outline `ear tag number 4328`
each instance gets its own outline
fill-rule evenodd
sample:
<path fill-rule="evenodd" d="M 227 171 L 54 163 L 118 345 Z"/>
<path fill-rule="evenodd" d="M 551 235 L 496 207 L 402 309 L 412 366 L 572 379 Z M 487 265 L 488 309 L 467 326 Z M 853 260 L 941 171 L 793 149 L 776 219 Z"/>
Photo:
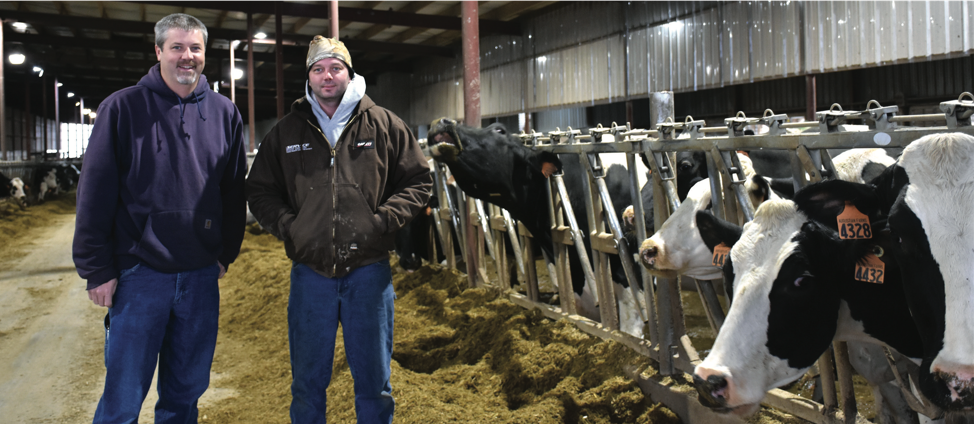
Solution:
<path fill-rule="evenodd" d="M 868 217 L 857 209 L 852 202 L 846 202 L 844 210 L 837 217 L 837 221 L 840 239 L 871 239 L 872 235 L 871 226 Z"/>
<path fill-rule="evenodd" d="M 714 247 L 712 263 L 712 266 L 723 267 L 724 263 L 730 252 L 730 248 L 725 243 L 721 243 Z"/>

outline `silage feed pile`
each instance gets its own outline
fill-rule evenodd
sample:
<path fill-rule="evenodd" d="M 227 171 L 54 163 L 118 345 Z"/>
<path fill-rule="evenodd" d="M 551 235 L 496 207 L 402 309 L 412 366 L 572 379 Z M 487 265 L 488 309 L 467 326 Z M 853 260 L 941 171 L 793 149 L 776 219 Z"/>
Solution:
<path fill-rule="evenodd" d="M 649 362 L 622 345 L 585 334 L 568 321 L 553 321 L 513 304 L 498 290 L 488 288 L 466 289 L 466 276 L 433 264 L 410 274 L 404 272 L 393 274 L 397 297 L 392 375 L 393 394 L 397 402 L 395 423 L 676 423 L 680 421 L 667 407 L 653 403 L 622 371 L 623 366 L 645 367 Z M 251 226 L 245 239 L 241 254 L 221 283 L 221 309 L 220 332 L 214 365 L 215 385 L 231 390 L 235 395 L 200 410 L 205 422 L 260 423 L 289 423 L 290 381 L 286 317 L 290 264 L 279 241 Z M 328 392 L 328 422 L 344 423 L 355 422 L 353 384 L 339 336 L 332 382 Z"/>

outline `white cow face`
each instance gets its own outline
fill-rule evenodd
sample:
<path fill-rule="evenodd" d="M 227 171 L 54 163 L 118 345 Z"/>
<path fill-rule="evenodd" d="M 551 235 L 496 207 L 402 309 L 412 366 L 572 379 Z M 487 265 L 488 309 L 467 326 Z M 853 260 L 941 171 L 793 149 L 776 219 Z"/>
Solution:
<path fill-rule="evenodd" d="M 744 226 L 743 232 L 731 250 L 729 267 L 733 269 L 733 303 L 709 356 L 696 368 L 694 379 L 704 404 L 717 409 L 746 414 L 755 410 L 768 389 L 782 385 L 800 377 L 828 345 L 834 335 L 839 302 L 810 270 L 815 260 L 812 250 L 820 247 L 818 240 L 806 239 L 798 235 L 808 219 L 790 200 L 771 200 L 761 205 L 752 221 Z"/>
<path fill-rule="evenodd" d="M 23 181 L 19 178 L 13 178 L 11 181 L 11 189 L 10 196 L 16 200 L 22 207 L 26 205 L 26 195 L 24 189 L 25 186 Z"/>
<path fill-rule="evenodd" d="M 885 196 L 896 199 L 890 210 L 889 227 L 899 242 L 894 251 L 904 273 L 904 285 L 914 318 L 924 338 L 924 357 L 921 365 L 920 388 L 934 403 L 947 410 L 974 410 L 974 290 L 974 221 L 971 216 L 974 205 L 974 138 L 964 133 L 930 135 L 916 141 L 905 148 L 897 167 L 887 174 L 878 191 L 888 190 Z"/>
<path fill-rule="evenodd" d="M 680 206 L 654 235 L 642 243 L 640 249 L 640 261 L 652 274 L 673 279 L 678 275 L 685 275 L 693 278 L 707 280 L 717 279 L 721 277 L 721 269 L 713 265 L 711 250 L 704 242 L 697 229 L 695 217 L 697 212 L 711 208 L 711 192 L 709 179 L 705 179 L 692 186 L 687 197 Z M 764 178 L 758 175 L 751 175 L 745 184 L 745 188 L 748 193 L 752 203 L 756 207 L 769 198 L 778 198 Z"/>

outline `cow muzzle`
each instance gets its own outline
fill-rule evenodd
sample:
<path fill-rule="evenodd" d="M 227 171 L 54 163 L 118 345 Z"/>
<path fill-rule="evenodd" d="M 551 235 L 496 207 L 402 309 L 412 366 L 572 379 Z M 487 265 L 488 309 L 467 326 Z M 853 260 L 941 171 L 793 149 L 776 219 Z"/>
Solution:
<path fill-rule="evenodd" d="M 431 123 L 428 138 L 428 143 L 430 146 L 430 152 L 435 160 L 445 162 L 454 162 L 463 150 L 459 135 L 456 130 L 457 122 L 446 118 L 440 118 L 435 120 Z"/>
<path fill-rule="evenodd" d="M 729 400 L 731 396 L 732 386 L 727 378 L 719 374 L 712 374 L 706 377 L 706 379 L 695 373 L 693 377 L 693 382 L 698 394 L 698 399 L 700 403 L 716 412 L 730 414 L 742 417 L 752 414 L 760 408 L 760 403 L 746 404 L 735 406 L 729 406 Z"/>

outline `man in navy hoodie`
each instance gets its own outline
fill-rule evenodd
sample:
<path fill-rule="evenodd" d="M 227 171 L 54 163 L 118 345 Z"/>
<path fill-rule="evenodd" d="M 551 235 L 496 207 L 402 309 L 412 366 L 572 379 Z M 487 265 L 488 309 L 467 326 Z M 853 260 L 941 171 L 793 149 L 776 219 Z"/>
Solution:
<path fill-rule="evenodd" d="M 94 417 L 94 423 L 136 423 L 158 362 L 158 401 L 155 407 L 155 423 L 197 422 L 197 401 L 207 388 L 217 335 L 219 307 L 218 281 L 239 253 L 246 218 L 244 180 L 247 168 L 240 112 L 227 98 L 209 90 L 203 72 L 207 30 L 197 18 L 179 13 L 162 18 L 155 26 L 155 52 L 159 61 L 137 85 L 116 92 L 102 102 L 90 137 L 77 193 L 77 213 L 73 255 L 79 275 L 86 280 L 89 300 L 108 309 L 104 358 L 107 370 L 105 388 Z"/>

